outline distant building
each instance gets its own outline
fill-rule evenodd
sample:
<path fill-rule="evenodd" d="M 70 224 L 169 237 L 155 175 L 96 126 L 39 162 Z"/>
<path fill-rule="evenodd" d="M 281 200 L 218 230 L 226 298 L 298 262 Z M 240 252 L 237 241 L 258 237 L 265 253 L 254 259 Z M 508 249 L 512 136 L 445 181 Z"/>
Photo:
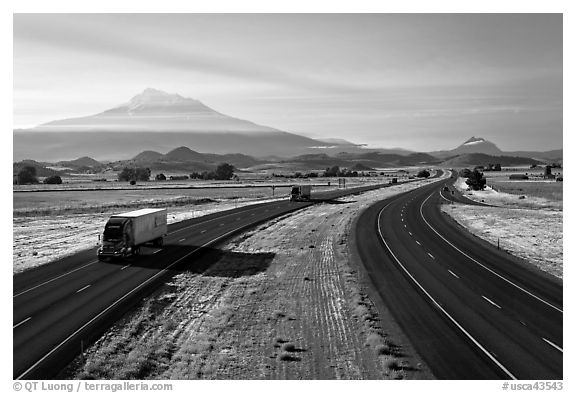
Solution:
<path fill-rule="evenodd" d="M 509 176 L 510 181 L 511 180 L 529 180 L 529 177 L 527 175 L 523 174 L 513 174 Z"/>

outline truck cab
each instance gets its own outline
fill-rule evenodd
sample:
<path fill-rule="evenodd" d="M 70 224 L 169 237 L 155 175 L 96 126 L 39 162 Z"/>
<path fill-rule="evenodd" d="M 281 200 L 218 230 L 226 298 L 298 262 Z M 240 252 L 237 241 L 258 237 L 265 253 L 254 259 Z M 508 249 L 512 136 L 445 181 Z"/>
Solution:
<path fill-rule="evenodd" d="M 127 218 L 121 217 L 111 217 L 107 223 L 106 223 L 102 237 L 102 243 L 100 248 L 98 251 L 98 258 L 100 259 L 108 257 L 125 257 L 134 252 L 130 246 L 131 221 Z"/>

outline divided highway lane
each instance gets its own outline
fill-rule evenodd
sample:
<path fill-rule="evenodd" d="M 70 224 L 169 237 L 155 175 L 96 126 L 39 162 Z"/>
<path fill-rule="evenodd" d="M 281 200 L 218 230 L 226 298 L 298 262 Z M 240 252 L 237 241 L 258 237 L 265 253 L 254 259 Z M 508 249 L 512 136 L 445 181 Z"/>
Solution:
<path fill-rule="evenodd" d="M 143 296 L 149 293 L 169 276 L 185 269 L 203 271 L 216 259 L 218 252 L 214 247 L 227 238 L 250 227 L 273 218 L 312 205 L 308 202 L 291 203 L 286 200 L 248 206 L 169 225 L 169 233 L 162 249 L 147 248 L 142 256 L 117 263 L 97 262 L 95 248 L 14 276 L 13 315 L 13 377 L 20 379 L 42 379 L 51 378 L 75 356 L 83 346 L 98 338 L 101 333 Z M 382 187 L 388 185 L 373 185 L 364 187 L 313 194 L 315 198 L 326 200 Z"/>
<path fill-rule="evenodd" d="M 445 183 L 441 182 L 376 204 L 360 217 L 356 234 L 360 254 L 377 290 L 395 315 L 419 351 L 438 377 L 450 379 L 483 379 L 506 378 L 531 379 L 562 379 L 562 286 L 560 282 L 520 265 L 514 259 L 489 245 L 461 232 L 440 213 L 438 206 L 450 193 L 440 194 Z"/>

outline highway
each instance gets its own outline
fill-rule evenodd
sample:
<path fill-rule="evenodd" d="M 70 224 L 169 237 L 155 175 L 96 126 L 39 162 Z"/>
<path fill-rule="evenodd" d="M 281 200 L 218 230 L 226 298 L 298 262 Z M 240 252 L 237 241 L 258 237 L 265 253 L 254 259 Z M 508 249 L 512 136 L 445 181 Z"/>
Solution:
<path fill-rule="evenodd" d="M 456 202 L 482 205 L 464 197 L 454 190 L 451 178 L 376 203 L 363 212 L 357 221 L 353 238 L 360 259 L 380 299 L 389 309 L 412 343 L 436 376 L 441 379 L 521 379 L 554 380 L 563 378 L 563 296 L 562 281 L 528 266 L 520 260 L 469 234 L 460 228 L 440 211 L 439 204 Z"/>
<path fill-rule="evenodd" d="M 230 237 L 267 220 L 310 206 L 313 202 L 291 202 L 284 200 L 247 206 L 176 223 L 170 225 L 164 248 L 143 247 L 143 255 L 118 262 L 98 262 L 96 258 L 96 247 L 57 261 L 13 276 L 13 378 L 18 379 L 51 379 L 76 356 L 81 350 L 99 337 L 107 328 L 148 294 L 173 275 L 183 271 L 193 271 L 201 273 L 217 260 L 221 252 L 217 246 Z M 387 186 L 383 184 L 312 194 L 316 202 Z"/>

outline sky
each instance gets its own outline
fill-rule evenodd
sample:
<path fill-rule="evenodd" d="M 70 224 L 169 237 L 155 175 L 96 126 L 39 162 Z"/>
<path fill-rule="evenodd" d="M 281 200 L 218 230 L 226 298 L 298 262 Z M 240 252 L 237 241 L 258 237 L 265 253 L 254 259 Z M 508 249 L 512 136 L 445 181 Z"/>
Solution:
<path fill-rule="evenodd" d="M 95 114 L 123 103 L 146 88 L 150 87 L 196 99 L 222 113 L 286 131 L 315 138 L 340 138 L 372 147 L 392 148 L 399 147 L 419 151 L 452 149 L 472 136 L 487 138 L 504 150 L 547 150 L 561 148 L 563 143 L 562 14 L 15 14 L 13 21 L 13 128 L 27 128 L 54 120 Z"/>

